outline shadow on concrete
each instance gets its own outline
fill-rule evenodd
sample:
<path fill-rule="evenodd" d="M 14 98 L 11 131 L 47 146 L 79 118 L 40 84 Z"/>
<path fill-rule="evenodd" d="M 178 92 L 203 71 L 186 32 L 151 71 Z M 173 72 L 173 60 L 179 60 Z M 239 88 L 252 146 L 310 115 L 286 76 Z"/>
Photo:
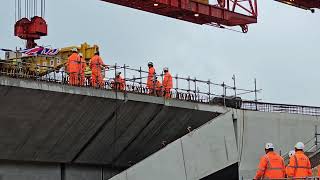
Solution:
<path fill-rule="evenodd" d="M 208 176 L 201 179 L 202 180 L 216 180 L 221 179 L 234 180 L 238 180 L 239 176 L 239 174 L 238 170 L 239 166 L 238 163 L 236 163 L 234 164 L 229 166 L 223 169 Z"/>

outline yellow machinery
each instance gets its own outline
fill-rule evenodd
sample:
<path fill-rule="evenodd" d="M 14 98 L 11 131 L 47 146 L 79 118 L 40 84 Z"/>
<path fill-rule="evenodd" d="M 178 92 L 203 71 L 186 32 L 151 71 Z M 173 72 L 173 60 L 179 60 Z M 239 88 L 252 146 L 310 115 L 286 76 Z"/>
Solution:
<path fill-rule="evenodd" d="M 73 46 L 62 48 L 60 49 L 58 54 L 54 56 L 36 55 L 38 56 L 22 56 L 21 53 L 11 52 L 6 54 L 6 59 L 9 63 L 5 66 L 6 72 L 10 72 L 19 70 L 19 72 L 23 72 L 23 74 L 28 75 L 44 75 L 49 73 L 55 70 L 59 70 L 60 68 L 64 67 L 67 62 L 68 58 L 72 53 L 72 48 L 77 48 L 79 53 L 82 53 L 87 63 L 93 56 L 95 52 L 99 50 L 99 47 L 96 45 L 91 46 L 86 43 L 84 43 L 79 46 Z"/>

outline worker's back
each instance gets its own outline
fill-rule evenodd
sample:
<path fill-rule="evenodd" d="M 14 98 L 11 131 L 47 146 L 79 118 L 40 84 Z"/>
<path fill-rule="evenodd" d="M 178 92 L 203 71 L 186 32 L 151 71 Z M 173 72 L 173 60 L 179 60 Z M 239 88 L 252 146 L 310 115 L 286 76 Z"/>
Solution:
<path fill-rule="evenodd" d="M 73 53 L 69 56 L 68 61 L 68 70 L 71 74 L 72 73 L 78 72 L 79 69 L 80 59 L 79 55 L 77 53 Z"/>
<path fill-rule="evenodd" d="M 285 176 L 285 167 L 284 162 L 282 157 L 280 156 L 275 152 L 271 151 L 272 152 L 269 152 L 261 158 L 257 173 L 255 179 L 277 179 L 284 178 Z"/>
<path fill-rule="evenodd" d="M 170 73 L 168 72 L 166 72 L 164 76 L 164 79 L 162 84 L 165 89 L 171 89 L 173 86 L 172 77 Z"/>
<path fill-rule="evenodd" d="M 312 173 L 311 166 L 309 158 L 305 155 L 303 151 L 297 151 L 290 159 L 287 172 L 288 177 L 296 177 L 294 178 L 301 177 L 305 177 L 312 176 Z"/>

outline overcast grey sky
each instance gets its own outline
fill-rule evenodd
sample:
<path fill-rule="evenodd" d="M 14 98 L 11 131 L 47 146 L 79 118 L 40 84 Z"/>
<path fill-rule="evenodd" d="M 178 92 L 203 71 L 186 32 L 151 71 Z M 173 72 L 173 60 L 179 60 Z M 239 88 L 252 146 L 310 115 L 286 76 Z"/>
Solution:
<path fill-rule="evenodd" d="M 97 0 L 47 0 L 46 17 L 49 27 L 49 35 L 38 42 L 39 45 L 51 45 L 57 48 L 73 45 L 78 45 L 84 42 L 99 45 L 105 63 L 110 64 L 118 63 L 127 64 L 133 67 L 145 66 L 150 59 L 154 62 L 158 71 L 164 66 L 168 66 L 173 74 L 188 75 L 205 80 L 209 79 L 220 83 L 224 81 L 232 85 L 231 77 L 234 73 L 237 77 L 237 85 L 243 88 L 253 88 L 253 78 L 258 79 L 258 87 L 264 90 L 259 96 L 264 101 L 282 103 L 313 105 L 320 106 L 320 73 L 319 69 L 320 65 L 320 9 L 314 15 L 309 12 L 281 4 L 271 0 L 259 0 L 259 24 L 251 25 L 248 34 L 242 34 L 206 26 L 201 26 L 188 23 L 169 18 L 110 4 Z M 24 47 L 23 41 L 13 36 L 14 14 L 14 0 L 1 0 L 0 20 L 0 48 L 7 48 Z"/>

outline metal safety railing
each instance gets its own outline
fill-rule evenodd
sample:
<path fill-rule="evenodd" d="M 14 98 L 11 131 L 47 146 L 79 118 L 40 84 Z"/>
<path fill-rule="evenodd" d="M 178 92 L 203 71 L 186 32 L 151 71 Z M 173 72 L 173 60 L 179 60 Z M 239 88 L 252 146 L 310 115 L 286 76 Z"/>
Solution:
<path fill-rule="evenodd" d="M 209 80 L 200 80 L 196 78 L 186 77 L 182 77 L 177 75 L 172 75 L 173 83 L 173 87 L 170 92 L 170 98 L 174 99 L 204 103 L 212 103 L 214 98 L 220 98 L 225 99 L 224 102 L 229 98 L 241 96 L 243 97 L 254 96 L 256 100 L 257 94 L 261 90 L 252 90 L 237 88 L 235 85 L 235 77 L 233 77 L 234 83 L 233 87 L 224 83 L 215 83 Z M 8 76 L 18 78 L 24 78 L 70 85 L 86 87 L 93 87 L 91 77 L 87 77 L 83 80 L 83 83 L 78 83 L 74 84 L 70 83 L 69 73 L 65 70 L 64 65 L 55 66 L 47 66 L 37 65 L 33 63 L 14 61 L 12 60 L 0 61 L 0 76 Z M 136 69 L 126 65 L 116 65 L 110 65 L 108 69 L 103 69 L 102 71 L 104 75 L 103 84 L 99 84 L 97 88 L 109 90 L 114 90 L 112 86 L 114 82 L 117 72 L 120 72 L 125 82 L 125 86 L 123 90 L 124 93 L 128 92 L 158 96 L 163 96 L 163 89 L 161 89 L 162 93 L 158 93 L 154 90 L 157 87 L 147 88 L 148 71 L 142 69 L 141 67 Z M 161 73 L 153 76 L 162 82 L 165 74 Z M 80 75 L 78 81 L 76 82 L 81 82 Z"/>
<path fill-rule="evenodd" d="M 278 112 L 283 113 L 298 114 L 307 115 L 320 116 L 320 107 L 307 106 L 299 105 L 279 104 L 274 103 L 270 103 L 251 101 L 243 101 L 242 104 L 242 109 L 249 110 L 267 112 Z"/>
<path fill-rule="evenodd" d="M 216 104 L 240 109 L 267 112 L 279 112 L 288 113 L 320 116 L 320 107 L 304 106 L 298 105 L 278 104 L 272 103 L 258 102 L 258 94 L 262 90 L 257 88 L 255 80 L 253 90 L 239 88 L 236 86 L 236 79 L 233 75 L 233 85 L 228 85 L 224 82 L 220 83 L 216 83 L 209 80 L 202 80 L 188 76 L 189 77 L 182 77 L 177 74 L 173 75 L 173 87 L 170 92 L 170 98 L 179 100 L 196 102 L 201 103 Z M 65 69 L 65 65 L 61 64 L 56 66 L 43 66 L 38 64 L 23 62 L 13 59 L 0 61 L 0 76 L 8 76 L 16 78 L 24 78 L 61 84 L 85 87 L 92 87 L 92 81 L 91 77 L 85 77 L 83 80 L 79 79 L 78 82 L 84 81 L 83 83 L 75 84 L 71 84 L 69 74 Z M 102 71 L 104 75 L 103 83 L 98 86 L 93 87 L 107 90 L 117 90 L 112 87 L 117 72 L 121 72 L 121 75 L 125 81 L 125 85 L 122 91 L 125 93 L 129 92 L 134 93 L 157 96 L 164 96 L 163 89 L 157 92 L 155 86 L 151 89 L 147 87 L 148 71 L 142 69 L 141 67 L 135 68 L 125 65 L 120 66 L 116 64 L 109 66 L 109 69 L 103 69 Z M 161 73 L 153 76 L 162 82 L 165 74 Z"/>

